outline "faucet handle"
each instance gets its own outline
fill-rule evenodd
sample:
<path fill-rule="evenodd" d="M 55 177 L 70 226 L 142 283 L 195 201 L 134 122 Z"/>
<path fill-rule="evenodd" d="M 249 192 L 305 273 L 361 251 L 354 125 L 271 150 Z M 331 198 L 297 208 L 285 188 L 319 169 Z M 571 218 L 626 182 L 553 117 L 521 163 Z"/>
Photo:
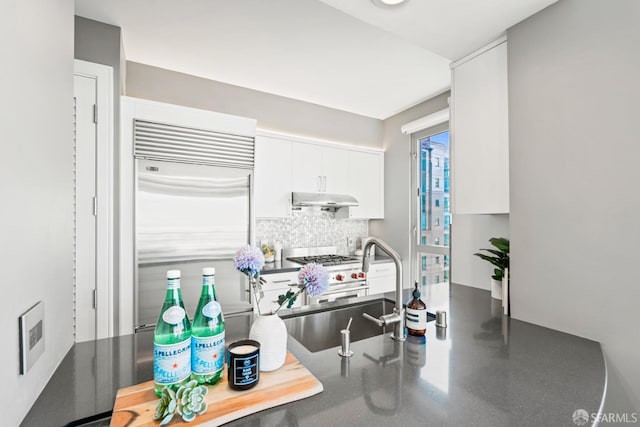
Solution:
<path fill-rule="evenodd" d="M 376 318 L 366 313 L 363 313 L 363 317 L 366 319 L 371 321 L 375 323 L 379 326 L 383 326 L 385 323 L 383 320 Z"/>

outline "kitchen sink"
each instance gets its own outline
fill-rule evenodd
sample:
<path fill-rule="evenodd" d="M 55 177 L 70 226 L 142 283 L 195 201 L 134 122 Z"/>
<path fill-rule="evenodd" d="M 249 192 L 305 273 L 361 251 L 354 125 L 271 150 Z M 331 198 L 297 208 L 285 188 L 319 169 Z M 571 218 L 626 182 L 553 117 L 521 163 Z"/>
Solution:
<path fill-rule="evenodd" d="M 293 337 L 311 352 L 316 352 L 331 348 L 341 346 L 340 330 L 344 329 L 351 318 L 353 319 L 350 329 L 351 342 L 359 341 L 374 336 L 392 332 L 393 326 L 381 327 L 363 318 L 362 314 L 367 313 L 377 318 L 384 314 L 392 313 L 395 304 L 391 301 L 384 299 L 379 299 L 358 304 L 335 308 L 329 310 L 310 313 L 301 313 L 283 317 L 289 333 Z"/>

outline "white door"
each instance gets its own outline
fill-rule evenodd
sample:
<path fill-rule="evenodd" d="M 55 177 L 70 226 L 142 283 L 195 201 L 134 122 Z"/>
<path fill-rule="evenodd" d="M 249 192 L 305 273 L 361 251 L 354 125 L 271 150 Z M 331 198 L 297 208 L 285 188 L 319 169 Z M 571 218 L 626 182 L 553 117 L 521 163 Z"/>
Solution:
<path fill-rule="evenodd" d="M 114 297 L 112 252 L 113 244 L 113 222 L 111 213 L 113 194 L 112 190 L 113 126 L 113 67 L 78 60 L 74 60 L 74 103 L 75 107 L 74 124 L 74 226 L 74 329 L 76 342 L 105 338 L 114 335 L 114 320 L 116 309 L 113 303 Z"/>
<path fill-rule="evenodd" d="M 74 75 L 75 125 L 74 151 L 75 219 L 75 298 L 74 311 L 75 337 L 76 343 L 96 339 L 96 305 L 97 301 L 96 276 L 96 232 L 97 196 L 96 192 L 97 128 L 94 117 L 97 100 L 97 82 L 95 78 L 84 76 Z"/>

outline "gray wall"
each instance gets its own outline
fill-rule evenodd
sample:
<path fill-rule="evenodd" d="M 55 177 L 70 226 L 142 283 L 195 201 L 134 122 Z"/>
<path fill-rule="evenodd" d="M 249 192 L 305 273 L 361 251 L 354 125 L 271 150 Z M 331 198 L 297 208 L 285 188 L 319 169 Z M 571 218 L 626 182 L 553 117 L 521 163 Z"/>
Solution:
<path fill-rule="evenodd" d="M 86 61 L 106 65 L 113 68 L 113 92 L 114 108 L 113 115 L 114 119 L 113 134 L 113 158 L 112 163 L 114 167 L 112 188 L 114 188 L 112 214 L 114 230 L 119 230 L 119 172 L 120 146 L 119 142 L 120 136 L 120 96 L 126 70 L 122 66 L 124 62 L 123 57 L 124 49 L 122 45 L 121 31 L 119 27 L 88 19 L 83 17 L 75 16 L 74 51 L 74 58 Z M 113 232 L 113 252 L 112 257 L 114 268 L 112 275 L 114 283 L 113 297 L 116 302 L 119 298 L 119 257 L 118 253 L 119 243 L 119 233 Z M 118 321 L 119 315 L 114 315 L 114 327 L 116 336 L 119 328 Z"/>
<path fill-rule="evenodd" d="M 490 264 L 473 255 L 481 248 L 493 248 L 488 241 L 490 237 L 509 237 L 509 215 L 504 214 L 486 215 L 467 215 L 457 214 L 452 217 L 451 248 L 451 273 L 450 280 L 455 283 L 484 289 L 491 289 L 490 282 L 494 267 Z"/>
<path fill-rule="evenodd" d="M 355 145 L 374 147 L 380 147 L 382 143 L 382 120 L 375 119 L 309 103 L 227 84 L 194 76 L 133 62 L 127 62 L 126 91 L 127 96 L 135 97 L 253 118 L 258 120 L 258 128 L 305 136 L 338 141 Z"/>
<path fill-rule="evenodd" d="M 640 190 L 639 144 L 640 126 L 640 56 L 637 51 L 640 44 L 640 2 L 633 0 L 606 2 L 598 0 L 562 0 L 509 30 L 510 197 L 511 201 L 510 229 L 512 246 L 512 309 L 513 317 L 602 342 L 610 370 L 616 372 L 636 409 L 640 409 L 640 346 L 638 328 L 640 321 L 640 272 L 638 266 Z"/>
<path fill-rule="evenodd" d="M 73 321 L 72 269 L 73 219 L 72 128 L 73 20 L 74 1 L 70 0 L 37 0 L 33 1 L 9 0 L 2 4 L 2 56 L 10 59 L 10 65 L 0 69 L 0 128 L 2 132 L 2 155 L 0 159 L 0 174 L 2 205 L 0 212 L 3 307 L 0 311 L 0 323 L 3 327 L 3 349 L 0 353 L 1 378 L 0 397 L 0 423 L 11 427 L 19 424 L 72 344 Z M 26 376 L 19 376 L 18 317 L 39 301 L 43 301 L 45 308 L 45 352 Z"/>
<path fill-rule="evenodd" d="M 393 247 L 399 254 L 403 261 L 403 286 L 407 289 L 410 285 L 411 272 L 410 268 L 411 232 L 411 198 L 413 193 L 411 189 L 411 136 L 402 134 L 400 130 L 401 126 L 417 119 L 447 108 L 450 92 L 446 92 L 389 118 L 384 121 L 384 130 L 383 147 L 385 151 L 384 192 L 385 190 L 384 210 L 385 218 L 381 220 L 371 220 L 369 226 L 370 235 L 380 238 Z"/>

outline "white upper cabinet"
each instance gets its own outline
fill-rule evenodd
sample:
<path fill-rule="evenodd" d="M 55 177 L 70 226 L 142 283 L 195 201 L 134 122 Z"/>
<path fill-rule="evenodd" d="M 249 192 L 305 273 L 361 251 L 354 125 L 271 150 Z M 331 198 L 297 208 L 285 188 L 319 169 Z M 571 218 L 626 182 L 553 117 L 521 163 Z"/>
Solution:
<path fill-rule="evenodd" d="M 323 147 L 323 154 L 322 158 L 324 182 L 324 192 L 336 194 L 347 194 L 349 190 L 349 151 L 341 148 L 327 147 Z"/>
<path fill-rule="evenodd" d="M 488 214 L 509 212 L 508 98 L 507 71 L 507 39 L 502 39 L 452 65 L 451 119 L 452 131 L 451 158 L 452 212 L 456 214 Z"/>
<path fill-rule="evenodd" d="M 255 166 L 254 183 L 255 217 L 289 217 L 291 210 L 290 206 L 292 187 L 292 141 L 258 134 L 255 141 Z"/>
<path fill-rule="evenodd" d="M 349 174 L 348 178 L 349 186 L 348 194 L 354 196 L 359 202 L 359 206 L 348 208 L 349 218 L 384 218 L 384 152 L 372 152 L 350 151 L 349 156 L 348 168 Z"/>
<path fill-rule="evenodd" d="M 322 159 L 322 153 L 323 147 L 319 145 L 295 142 L 292 147 L 292 190 L 298 192 L 318 192 L 322 191 L 323 185 L 322 178 L 323 174 Z"/>
<path fill-rule="evenodd" d="M 321 192 L 342 194 L 346 194 L 348 190 L 348 160 L 347 151 L 344 149 L 304 142 L 295 142 L 292 149 L 293 163 L 293 191 L 302 192 Z"/>
<path fill-rule="evenodd" d="M 311 139 L 262 131 L 257 132 L 255 154 L 255 194 L 256 217 L 269 218 L 288 217 L 291 211 L 291 192 L 303 192 L 344 194 L 353 196 L 360 202 L 358 207 L 340 208 L 335 217 L 360 219 L 383 218 L 384 210 L 384 152 L 372 149 L 345 146 Z"/>

